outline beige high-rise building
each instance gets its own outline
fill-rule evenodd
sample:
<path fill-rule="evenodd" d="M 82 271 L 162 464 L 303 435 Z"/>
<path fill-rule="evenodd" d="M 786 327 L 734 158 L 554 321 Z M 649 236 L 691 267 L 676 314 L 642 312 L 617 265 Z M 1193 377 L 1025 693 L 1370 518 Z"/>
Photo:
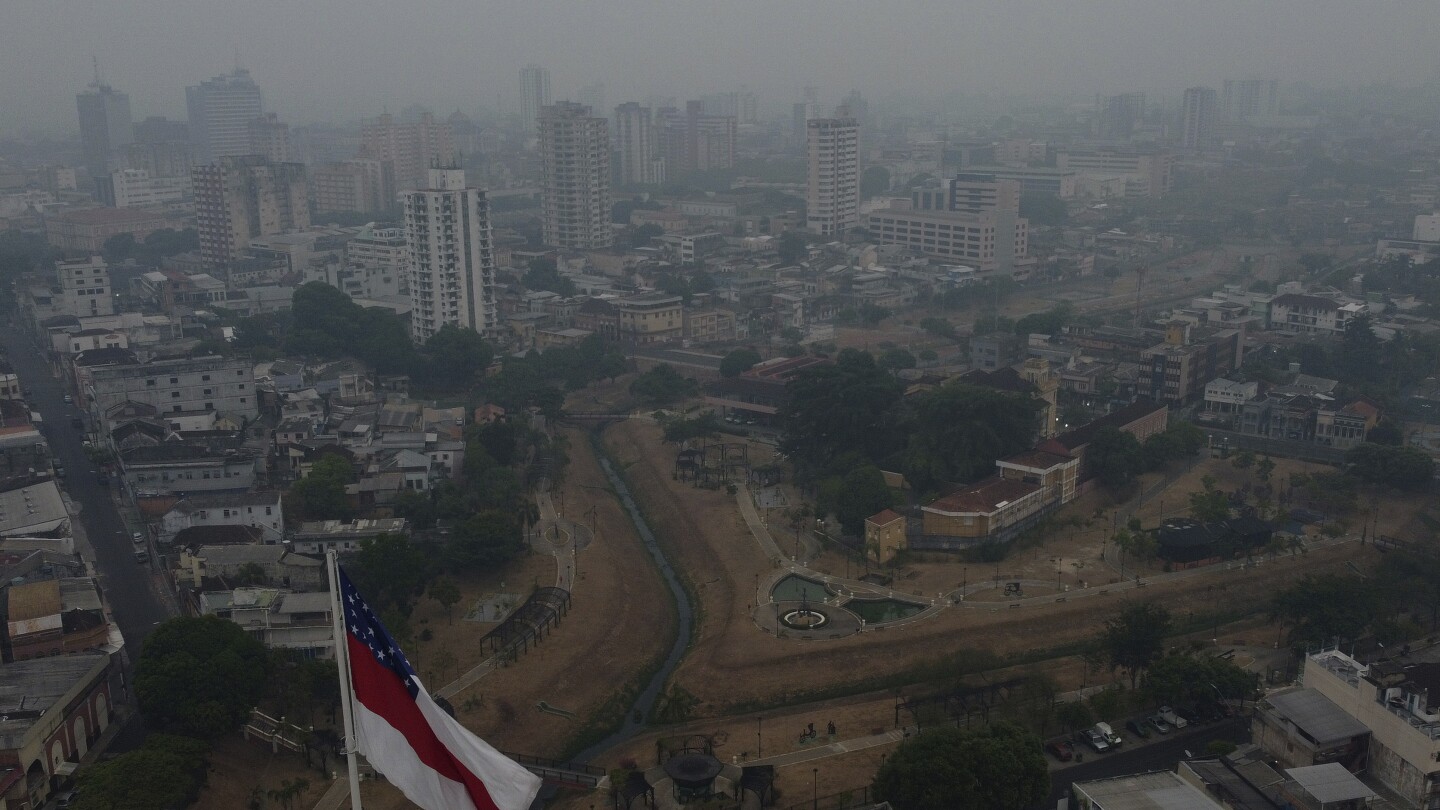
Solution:
<path fill-rule="evenodd" d="M 202 258 L 215 269 L 224 269 L 248 246 L 251 239 L 310 227 L 306 166 L 296 163 L 274 163 L 259 155 L 223 157 L 216 163 L 196 167 L 192 172 L 192 185 Z"/>
<path fill-rule="evenodd" d="M 293 162 L 294 158 L 291 147 L 289 127 L 287 123 L 280 121 L 275 113 L 268 113 L 250 120 L 248 127 L 249 153 L 264 156 L 272 162 L 277 163 Z"/>
<path fill-rule="evenodd" d="M 362 123 L 360 157 L 393 163 L 394 186 L 389 193 L 423 187 L 428 181 L 428 171 L 433 166 L 450 164 L 456 159 L 451 128 L 447 122 L 437 122 L 431 114 L 427 113 L 416 123 L 397 122 L 389 113 Z"/>
<path fill-rule="evenodd" d="M 609 247 L 612 243 L 610 177 L 610 142 L 607 119 L 592 116 L 590 108 L 571 102 L 563 102 L 542 108 L 539 118 L 539 151 L 542 169 L 542 210 L 544 243 L 554 247 L 581 250 Z"/>
<path fill-rule="evenodd" d="M 309 170 L 311 202 L 315 211 L 321 213 L 343 212 L 365 214 L 379 214 L 391 209 L 392 200 L 384 196 L 386 188 L 386 164 L 381 161 L 368 159 L 356 159 L 348 161 L 318 165 Z"/>
<path fill-rule="evenodd" d="M 249 123 L 264 113 L 261 91 L 246 70 L 236 68 L 235 72 L 186 88 L 189 131 L 193 145 L 193 157 L 197 162 L 206 163 L 215 161 L 222 157 L 246 155 L 250 149 Z"/>
<path fill-rule="evenodd" d="M 521 115 L 528 131 L 534 131 L 542 109 L 551 104 L 550 78 L 548 69 L 536 64 L 530 64 L 522 68 L 519 74 L 521 102 Z"/>
<path fill-rule="evenodd" d="M 854 118 L 812 118 L 806 122 L 808 171 L 807 197 L 807 230 L 819 235 L 836 236 L 859 224 L 860 185 L 859 156 L 859 127 Z"/>
<path fill-rule="evenodd" d="M 77 317 L 112 315 L 114 311 L 114 300 L 111 294 L 111 281 L 107 265 L 102 257 L 93 255 L 82 259 L 58 260 L 55 265 L 55 272 L 61 288 L 65 311 Z"/>
<path fill-rule="evenodd" d="M 403 194 L 405 239 L 408 246 L 412 340 L 421 345 L 447 324 L 484 333 L 496 328 L 498 321 L 495 284 L 495 263 L 486 194 L 478 188 L 467 186 L 464 170 L 453 168 L 428 170 L 425 187 Z"/>
<path fill-rule="evenodd" d="M 650 108 L 641 105 L 635 102 L 629 102 L 615 107 L 615 148 L 619 156 L 619 177 L 622 184 L 655 184 L 665 182 L 664 161 L 659 157 Z"/>

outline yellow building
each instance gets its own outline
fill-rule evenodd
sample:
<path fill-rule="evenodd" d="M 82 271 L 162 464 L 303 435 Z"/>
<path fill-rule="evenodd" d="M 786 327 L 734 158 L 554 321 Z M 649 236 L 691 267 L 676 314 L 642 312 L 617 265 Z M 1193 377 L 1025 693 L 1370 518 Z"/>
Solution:
<path fill-rule="evenodd" d="M 890 509 L 886 509 L 866 519 L 865 524 L 865 553 L 878 563 L 883 565 L 895 556 L 898 552 L 906 547 L 906 518 Z"/>
<path fill-rule="evenodd" d="M 683 333 L 682 298 L 677 295 L 655 292 L 638 295 L 617 301 L 619 337 L 622 341 L 640 345 L 679 342 Z"/>

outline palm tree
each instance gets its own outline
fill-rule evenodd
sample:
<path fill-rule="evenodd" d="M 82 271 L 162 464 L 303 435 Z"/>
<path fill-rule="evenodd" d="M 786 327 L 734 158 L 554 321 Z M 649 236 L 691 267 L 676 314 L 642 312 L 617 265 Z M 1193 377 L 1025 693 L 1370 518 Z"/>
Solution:
<path fill-rule="evenodd" d="M 516 517 L 522 524 L 525 538 L 528 543 L 530 529 L 539 522 L 540 516 L 537 504 L 529 498 L 522 498 L 516 505 Z"/>

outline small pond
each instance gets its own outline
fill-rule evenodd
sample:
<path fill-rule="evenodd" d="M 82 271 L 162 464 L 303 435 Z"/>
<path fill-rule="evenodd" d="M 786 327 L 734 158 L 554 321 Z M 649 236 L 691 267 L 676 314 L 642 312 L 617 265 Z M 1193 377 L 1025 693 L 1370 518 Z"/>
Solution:
<path fill-rule="evenodd" d="M 859 616 L 868 624 L 881 624 L 907 618 L 923 611 L 927 606 L 911 602 L 892 599 L 853 599 L 845 604 L 844 608 Z"/>
<path fill-rule="evenodd" d="M 784 577 L 773 586 L 771 593 L 773 600 L 780 602 L 796 602 L 801 601 L 803 597 L 815 602 L 821 602 L 835 594 L 823 582 L 793 574 Z"/>

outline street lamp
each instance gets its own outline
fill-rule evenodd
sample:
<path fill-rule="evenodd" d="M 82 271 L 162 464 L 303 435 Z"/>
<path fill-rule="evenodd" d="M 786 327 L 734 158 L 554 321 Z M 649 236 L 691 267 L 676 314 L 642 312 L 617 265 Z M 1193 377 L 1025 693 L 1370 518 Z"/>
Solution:
<path fill-rule="evenodd" d="M 757 759 L 763 758 L 763 740 L 762 736 L 763 720 L 763 716 L 757 716 Z"/>
<path fill-rule="evenodd" d="M 818 810 L 818 767 L 812 767 L 812 810 Z"/>

